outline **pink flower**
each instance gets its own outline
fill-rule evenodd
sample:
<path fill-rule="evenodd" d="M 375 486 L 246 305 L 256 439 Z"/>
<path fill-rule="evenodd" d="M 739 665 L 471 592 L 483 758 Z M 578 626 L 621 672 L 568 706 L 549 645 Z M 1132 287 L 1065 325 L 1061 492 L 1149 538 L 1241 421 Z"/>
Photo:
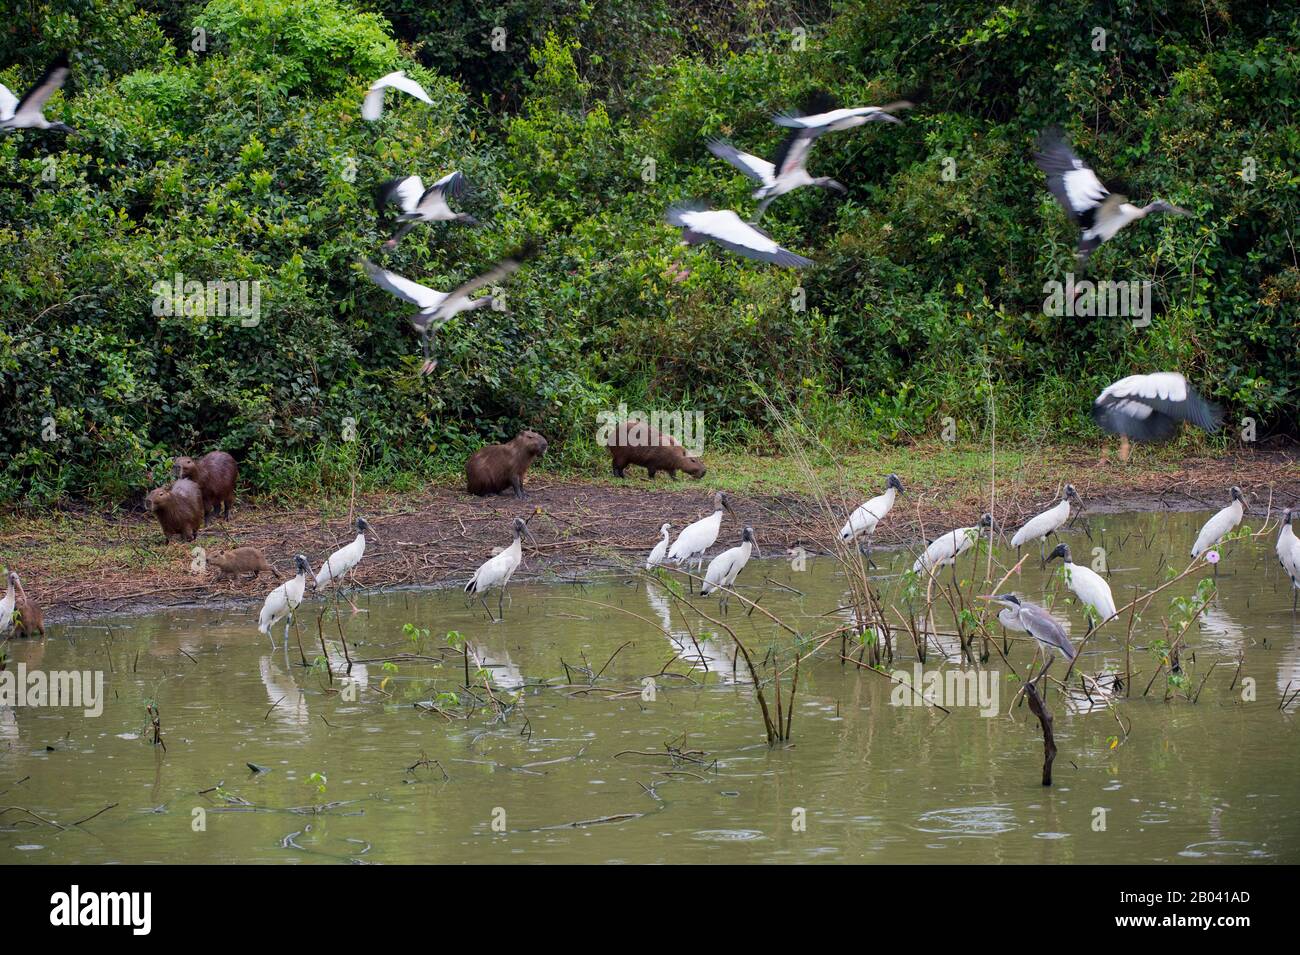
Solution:
<path fill-rule="evenodd" d="M 1211 550 L 1206 553 L 1206 560 L 1211 564 L 1217 564 L 1220 559 L 1220 553 L 1216 550 Z"/>

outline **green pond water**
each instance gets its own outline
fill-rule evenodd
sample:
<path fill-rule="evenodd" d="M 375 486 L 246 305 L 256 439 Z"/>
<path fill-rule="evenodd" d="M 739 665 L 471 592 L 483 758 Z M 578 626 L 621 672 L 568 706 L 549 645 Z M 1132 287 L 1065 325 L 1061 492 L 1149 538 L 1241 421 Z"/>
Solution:
<path fill-rule="evenodd" d="M 769 749 L 744 659 L 737 670 L 729 637 L 700 640 L 712 627 L 657 585 L 612 574 L 582 585 L 538 582 L 514 586 L 498 624 L 456 590 L 364 594 L 360 612 L 322 620 L 334 683 L 322 667 L 315 600 L 299 611 L 307 668 L 294 640 L 275 649 L 255 629 L 256 608 L 186 610 L 52 626 L 48 640 L 8 642 L 9 669 L 103 671 L 105 701 L 98 717 L 70 708 L 0 708 L 0 806 L 19 806 L 66 826 L 116 803 L 90 822 L 62 831 L 13 809 L 0 815 L 0 857 L 7 863 L 851 862 L 1172 863 L 1300 862 L 1300 703 L 1278 705 L 1300 687 L 1300 625 L 1269 536 L 1224 546 L 1215 599 L 1188 637 L 1182 669 L 1195 705 L 1159 678 L 1149 643 L 1162 637 L 1173 597 L 1193 595 L 1198 577 L 1161 593 L 1134 629 L 1132 696 L 1106 704 L 1048 690 L 1059 749 L 1052 788 L 1041 786 L 1042 733 L 1025 705 L 1009 710 L 1017 685 L 995 652 L 984 668 L 1001 692 L 996 716 L 972 706 L 898 706 L 888 678 L 840 664 L 838 640 L 802 664 L 789 743 Z M 1179 569 L 1204 514 L 1094 515 L 1065 534 L 1080 562 L 1104 545 L 1118 605 L 1165 580 L 1170 562 Z M 820 634 L 845 617 L 846 581 L 832 557 L 811 557 L 803 569 L 771 556 L 745 568 L 740 590 L 799 631 Z M 1013 588 L 1051 607 L 1078 642 L 1085 629 L 1082 612 L 1056 578 L 1039 570 L 1036 551 Z M 499 702 L 513 705 L 502 721 L 480 685 L 481 707 L 469 712 L 461 654 L 444 649 L 448 630 L 465 635 Z M 789 648 L 791 635 L 733 601 L 727 620 L 761 661 L 771 647 Z M 1124 668 L 1124 625 L 1112 622 L 1086 645 L 1079 668 L 1090 676 Z M 937 636 L 926 667 L 961 668 L 949 615 L 936 611 Z M 897 575 L 912 555 L 877 551 L 885 600 L 902 606 Z M 957 567 L 969 593 L 984 593 L 984 557 L 965 556 Z M 151 743 L 146 702 L 157 701 L 166 751 Z M 912 671 L 916 651 L 901 636 L 893 669 Z M 1034 648 L 1011 642 L 1009 661 L 1024 673 Z M 408 622 L 433 632 L 418 649 L 402 631 Z M 348 684 L 339 626 L 354 663 Z M 382 660 L 416 650 L 434 660 Z M 418 707 L 434 700 L 448 715 Z"/>

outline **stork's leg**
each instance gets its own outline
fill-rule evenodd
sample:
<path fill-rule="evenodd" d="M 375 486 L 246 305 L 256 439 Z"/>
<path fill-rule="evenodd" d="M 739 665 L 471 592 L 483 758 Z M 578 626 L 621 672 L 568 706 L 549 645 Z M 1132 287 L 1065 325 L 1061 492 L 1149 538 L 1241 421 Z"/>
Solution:
<path fill-rule="evenodd" d="M 506 588 L 504 585 L 499 591 L 498 606 L 498 619 L 503 619 L 503 604 Z"/>
<path fill-rule="evenodd" d="M 775 197 L 768 197 L 761 201 L 757 209 L 755 217 L 752 224 L 757 224 L 763 215 L 767 207 L 768 207 Z"/>
<path fill-rule="evenodd" d="M 1130 444 L 1127 435 L 1121 435 L 1121 442 L 1119 452 L 1119 458 L 1121 462 L 1127 463 L 1130 452 Z"/>
<path fill-rule="evenodd" d="M 495 622 L 495 619 L 492 614 L 490 608 L 487 604 L 481 593 L 479 594 L 480 602 L 483 606 L 488 615 L 491 622 Z"/>
<path fill-rule="evenodd" d="M 384 249 L 393 249 L 400 241 L 416 224 L 418 220 L 410 220 L 400 227 L 384 244 Z"/>

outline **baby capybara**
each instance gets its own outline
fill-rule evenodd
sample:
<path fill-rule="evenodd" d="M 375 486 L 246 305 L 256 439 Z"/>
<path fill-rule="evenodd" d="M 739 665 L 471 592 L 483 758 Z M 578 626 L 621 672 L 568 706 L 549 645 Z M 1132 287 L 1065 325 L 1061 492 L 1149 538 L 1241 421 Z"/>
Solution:
<path fill-rule="evenodd" d="M 146 496 L 146 508 L 156 516 L 168 542 L 175 536 L 184 541 L 194 540 L 203 524 L 204 512 L 202 493 L 198 485 L 190 479 L 182 478 L 168 486 L 156 488 Z"/>
<path fill-rule="evenodd" d="M 232 456 L 223 451 L 213 451 L 196 460 L 186 456 L 176 458 L 173 467 L 174 478 L 189 478 L 198 485 L 202 493 L 205 521 L 209 514 L 221 511 L 221 516 L 228 517 L 234 502 L 234 490 L 238 475 L 237 465 Z"/>
<path fill-rule="evenodd" d="M 207 558 L 208 565 L 215 568 L 221 576 L 236 576 L 240 574 L 251 574 L 251 579 L 258 577 L 263 570 L 274 576 L 278 576 L 261 551 L 253 547 L 239 547 Z"/>
<path fill-rule="evenodd" d="M 524 476 L 534 459 L 544 453 L 548 446 L 546 439 L 535 431 L 524 430 L 508 443 L 484 446 L 469 457 L 466 466 L 467 489 L 471 494 L 482 496 L 501 493 L 512 487 L 517 498 L 526 498 L 523 483 Z"/>
<path fill-rule="evenodd" d="M 659 471 L 666 471 L 672 479 L 676 479 L 678 470 L 683 471 L 696 479 L 702 478 L 707 472 L 700 458 L 688 455 L 677 440 L 669 435 L 662 434 L 646 422 L 634 418 L 620 424 L 606 442 L 612 457 L 613 473 L 621 479 L 628 464 L 646 467 L 649 479 L 653 479 Z"/>

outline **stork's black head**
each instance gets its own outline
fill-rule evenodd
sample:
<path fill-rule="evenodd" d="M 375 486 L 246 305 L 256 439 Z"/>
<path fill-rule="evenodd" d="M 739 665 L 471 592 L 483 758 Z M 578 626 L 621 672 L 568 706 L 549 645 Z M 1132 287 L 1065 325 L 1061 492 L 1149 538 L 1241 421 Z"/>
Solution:
<path fill-rule="evenodd" d="M 905 493 L 904 487 L 901 481 L 897 475 L 891 473 L 888 477 L 885 485 L 886 489 L 893 488 L 900 493 Z"/>
<path fill-rule="evenodd" d="M 309 574 L 309 565 L 308 560 L 305 555 L 299 554 L 294 557 L 296 568 L 299 574 Z"/>
<path fill-rule="evenodd" d="M 754 543 L 754 534 L 751 526 L 745 526 L 742 532 L 742 542 Z"/>
<path fill-rule="evenodd" d="M 991 514 L 985 512 L 981 517 L 978 526 L 982 528 L 992 528 L 994 523 Z"/>
<path fill-rule="evenodd" d="M 714 502 L 715 512 L 724 509 L 735 517 L 735 513 L 730 504 L 730 498 L 725 492 L 719 491 L 715 493 Z"/>
<path fill-rule="evenodd" d="M 519 537 L 527 532 L 527 528 L 526 521 L 522 518 L 518 517 L 514 519 L 513 526 L 515 536 Z"/>
<path fill-rule="evenodd" d="M 1062 559 L 1064 563 L 1073 563 L 1070 549 L 1068 544 L 1061 543 L 1047 556 L 1049 561 L 1058 557 Z"/>
<path fill-rule="evenodd" d="M 1068 500 L 1073 500 L 1081 505 L 1081 501 L 1077 492 L 1073 485 L 1067 483 L 1064 490 L 1063 499 Z"/>
<path fill-rule="evenodd" d="M 372 528 L 364 518 L 359 517 L 356 521 L 356 528 L 359 533 L 364 533 Z"/>
<path fill-rule="evenodd" d="M 1244 496 L 1240 486 L 1233 486 L 1230 490 L 1232 501 L 1242 501 L 1244 504 Z"/>

